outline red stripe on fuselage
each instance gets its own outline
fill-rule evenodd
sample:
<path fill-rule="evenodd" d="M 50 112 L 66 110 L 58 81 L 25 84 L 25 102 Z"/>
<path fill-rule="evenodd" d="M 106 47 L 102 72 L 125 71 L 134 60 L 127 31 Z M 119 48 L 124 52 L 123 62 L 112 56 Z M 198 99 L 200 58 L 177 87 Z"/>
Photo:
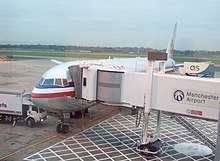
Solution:
<path fill-rule="evenodd" d="M 32 98 L 48 98 L 61 97 L 70 96 L 74 96 L 74 92 L 72 91 L 68 92 L 64 92 L 52 93 L 32 93 Z"/>

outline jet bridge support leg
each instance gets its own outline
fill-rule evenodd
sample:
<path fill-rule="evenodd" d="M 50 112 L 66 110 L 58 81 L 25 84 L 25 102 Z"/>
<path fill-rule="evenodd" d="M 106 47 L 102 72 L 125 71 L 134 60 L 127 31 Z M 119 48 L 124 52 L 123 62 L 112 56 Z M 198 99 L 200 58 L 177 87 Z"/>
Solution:
<path fill-rule="evenodd" d="M 162 148 L 162 142 L 159 137 L 160 137 L 160 119 L 161 113 L 159 110 L 158 114 L 157 125 L 156 133 L 152 136 L 148 134 L 148 130 L 149 116 L 151 111 L 152 105 L 152 94 L 153 82 L 154 62 L 156 60 L 161 60 L 161 68 L 160 72 L 165 73 L 165 62 L 167 59 L 167 54 L 165 53 L 161 53 L 149 52 L 148 55 L 148 64 L 147 77 L 148 85 L 147 92 L 146 103 L 144 103 L 144 119 L 142 131 L 142 135 L 139 143 L 137 143 L 137 147 L 136 150 L 143 153 L 148 154 L 157 154 Z"/>
<path fill-rule="evenodd" d="M 161 136 L 160 132 L 161 118 L 161 111 L 158 111 L 157 120 L 157 124 L 156 133 L 159 139 Z"/>
<path fill-rule="evenodd" d="M 144 108 L 145 106 L 144 113 L 144 120 L 142 130 L 142 135 L 140 140 L 141 141 L 137 143 L 137 147 L 136 150 L 143 153 L 148 154 L 157 154 L 160 150 L 162 146 L 162 141 L 159 139 L 160 135 L 160 110 L 158 113 L 157 125 L 156 134 L 155 134 L 152 136 L 148 134 L 149 114 L 150 116 L 151 108 L 151 102 L 153 81 L 152 78 L 153 78 L 154 62 L 152 61 L 148 61 L 148 82 L 149 86 L 147 89 L 147 99 L 143 99 L 146 100 L 146 103 L 144 103 Z"/>

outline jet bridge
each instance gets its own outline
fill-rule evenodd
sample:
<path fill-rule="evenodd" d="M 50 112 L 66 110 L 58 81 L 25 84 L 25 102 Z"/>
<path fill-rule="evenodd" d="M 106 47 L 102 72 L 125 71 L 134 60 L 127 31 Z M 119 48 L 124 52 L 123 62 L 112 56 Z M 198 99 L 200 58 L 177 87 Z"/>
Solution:
<path fill-rule="evenodd" d="M 133 106 L 143 107 L 144 101 L 144 96 L 146 92 L 147 82 L 147 80 L 146 73 L 134 72 L 127 72 L 120 70 L 116 71 L 111 69 L 104 68 L 99 66 L 94 66 L 92 65 L 88 68 L 83 68 L 82 81 L 83 79 L 82 86 L 82 98 L 83 98 L 90 101 L 98 101 L 103 102 L 108 104 L 112 104 L 116 105 L 116 104 L 130 107 Z"/>
<path fill-rule="evenodd" d="M 218 114 L 220 98 L 220 81 L 216 79 L 208 78 L 191 77 L 185 76 L 164 74 L 160 73 L 154 73 L 152 77 L 152 93 L 151 108 L 153 109 L 175 113 L 203 118 L 206 118 L 214 120 L 218 120 Z M 149 82 L 148 78 L 147 73 L 122 71 L 122 70 L 117 71 L 105 68 L 98 66 L 92 65 L 82 69 L 82 89 L 81 87 L 82 98 L 91 101 L 99 101 L 111 104 L 116 104 L 125 106 L 130 107 L 134 106 L 139 107 L 144 107 L 145 100 L 145 96 L 148 97 L 147 91 L 149 87 Z"/>
<path fill-rule="evenodd" d="M 80 98 L 90 101 L 97 101 L 115 105 L 131 107 L 142 107 L 144 110 L 144 122 L 142 137 L 138 146 L 140 151 L 146 153 L 156 154 L 159 146 L 154 150 L 147 148 L 151 148 L 155 145 L 160 143 L 159 137 L 160 137 L 159 127 L 160 121 L 160 114 L 158 114 L 158 124 L 156 137 L 152 138 L 148 136 L 148 123 L 149 115 L 152 109 L 174 113 L 189 116 L 201 118 L 205 119 L 218 120 L 218 116 L 220 104 L 220 79 L 192 77 L 179 75 L 171 75 L 165 74 L 165 61 L 161 62 L 162 66 L 161 67 L 162 71 L 154 73 L 154 60 L 149 60 L 148 65 L 148 72 L 131 72 L 124 70 L 109 69 L 100 65 L 80 65 L 77 67 L 77 71 L 81 71 L 73 77 L 79 77 L 72 80 L 77 80 L 80 86 L 77 90 L 81 94 Z M 76 82 L 75 85 L 76 90 Z"/>
<path fill-rule="evenodd" d="M 153 77 L 152 106 L 153 109 L 171 112 L 186 115 L 209 119 L 218 120 L 218 113 L 220 105 L 220 81 L 215 79 L 209 78 L 203 78 L 183 76 L 173 75 L 161 74 L 155 73 Z"/>

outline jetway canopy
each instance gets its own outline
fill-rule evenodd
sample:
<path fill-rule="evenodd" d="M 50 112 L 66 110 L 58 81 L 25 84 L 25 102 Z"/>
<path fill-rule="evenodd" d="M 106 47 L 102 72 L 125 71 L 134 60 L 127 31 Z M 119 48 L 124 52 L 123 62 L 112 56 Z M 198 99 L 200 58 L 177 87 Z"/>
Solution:
<path fill-rule="evenodd" d="M 151 107 L 153 109 L 177 113 L 185 115 L 211 119 L 218 120 L 218 112 L 220 104 L 220 80 L 216 80 L 211 78 L 203 78 L 173 75 L 157 73 L 153 73 L 153 79 Z M 145 96 L 148 97 L 146 92 L 149 87 L 149 82 L 147 77 L 147 73 L 135 72 L 119 71 L 107 69 L 100 66 L 92 66 L 82 69 L 82 98 L 91 101 L 96 101 L 96 100 L 108 103 L 114 103 L 129 107 L 133 106 L 144 107 L 145 103 Z"/>

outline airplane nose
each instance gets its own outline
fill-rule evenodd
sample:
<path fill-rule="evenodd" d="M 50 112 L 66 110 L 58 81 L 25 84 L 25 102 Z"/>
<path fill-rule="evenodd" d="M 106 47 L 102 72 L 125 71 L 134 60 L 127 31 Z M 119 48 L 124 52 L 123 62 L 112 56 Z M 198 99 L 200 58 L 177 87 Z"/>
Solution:
<path fill-rule="evenodd" d="M 31 100 L 33 103 L 35 105 L 39 107 L 41 107 L 46 108 L 49 102 L 49 98 L 33 98 L 32 96 Z"/>
<path fill-rule="evenodd" d="M 35 87 L 32 92 L 31 99 L 31 100 L 33 103 L 34 104 L 39 107 L 45 107 L 43 108 L 47 107 L 47 106 L 49 102 L 49 98 L 42 97 L 40 93 L 39 92 Z"/>

